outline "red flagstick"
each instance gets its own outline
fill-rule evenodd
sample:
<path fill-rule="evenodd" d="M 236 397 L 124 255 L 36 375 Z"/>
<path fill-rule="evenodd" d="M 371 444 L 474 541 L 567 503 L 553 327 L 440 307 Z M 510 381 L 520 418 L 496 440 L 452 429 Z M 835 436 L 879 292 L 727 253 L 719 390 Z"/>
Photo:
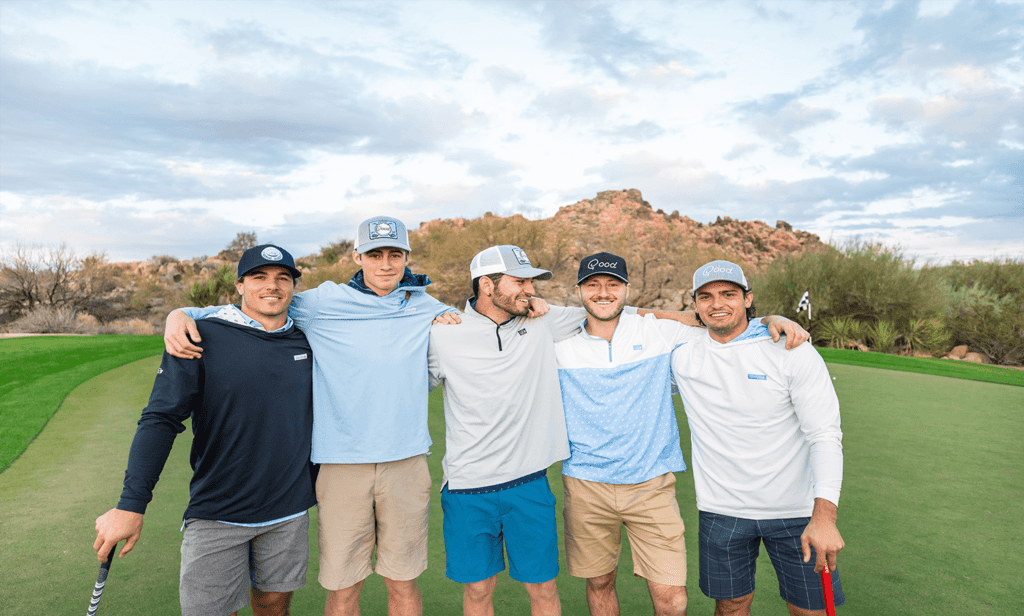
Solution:
<path fill-rule="evenodd" d="M 836 616 L 831 577 L 831 573 L 826 562 L 821 572 L 821 577 L 824 595 L 825 608 L 827 616 Z"/>

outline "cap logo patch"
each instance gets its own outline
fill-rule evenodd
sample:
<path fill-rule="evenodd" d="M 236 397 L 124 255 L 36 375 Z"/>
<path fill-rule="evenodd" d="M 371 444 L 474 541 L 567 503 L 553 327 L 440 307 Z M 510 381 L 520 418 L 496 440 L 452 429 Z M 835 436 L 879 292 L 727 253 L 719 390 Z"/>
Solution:
<path fill-rule="evenodd" d="M 702 275 L 706 276 L 711 274 L 724 273 L 733 274 L 733 269 L 729 267 L 708 266 L 702 271 Z"/>
<path fill-rule="evenodd" d="M 386 220 L 374 221 L 369 224 L 369 240 L 375 240 L 388 238 L 393 239 L 398 239 L 398 225 L 392 221 Z"/>
<path fill-rule="evenodd" d="M 597 267 L 607 268 L 612 269 L 618 269 L 618 263 L 612 262 L 602 262 L 597 259 L 593 259 L 587 263 L 587 268 L 592 271 Z"/>
<path fill-rule="evenodd" d="M 275 247 L 271 246 L 266 248 L 261 251 L 261 257 L 268 261 L 279 261 L 283 259 L 283 255 L 281 251 Z"/>
<path fill-rule="evenodd" d="M 532 266 L 529 259 L 526 254 L 522 249 L 514 247 L 512 250 L 513 254 L 517 260 L 521 265 Z"/>

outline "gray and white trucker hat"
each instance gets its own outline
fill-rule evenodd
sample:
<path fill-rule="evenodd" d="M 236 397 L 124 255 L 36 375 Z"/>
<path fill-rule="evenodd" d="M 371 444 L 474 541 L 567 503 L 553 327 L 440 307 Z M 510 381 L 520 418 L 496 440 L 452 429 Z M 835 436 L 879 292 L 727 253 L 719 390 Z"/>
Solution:
<path fill-rule="evenodd" d="M 384 216 L 376 216 L 363 221 L 358 225 L 354 246 L 356 251 L 361 254 L 377 248 L 388 247 L 398 248 L 411 253 L 406 226 L 396 218 Z"/>
<path fill-rule="evenodd" d="M 693 276 L 693 291 L 694 295 L 703 286 L 712 282 L 725 281 L 734 283 L 741 287 L 745 292 L 750 291 L 750 286 L 740 266 L 728 261 L 721 260 L 717 260 L 706 264 L 697 269 Z"/>
<path fill-rule="evenodd" d="M 548 280 L 553 276 L 550 271 L 533 267 L 525 252 L 518 247 L 510 245 L 498 245 L 486 249 L 475 255 L 471 262 L 471 279 L 476 279 L 487 274 L 501 273 L 518 278 L 544 280 Z"/>

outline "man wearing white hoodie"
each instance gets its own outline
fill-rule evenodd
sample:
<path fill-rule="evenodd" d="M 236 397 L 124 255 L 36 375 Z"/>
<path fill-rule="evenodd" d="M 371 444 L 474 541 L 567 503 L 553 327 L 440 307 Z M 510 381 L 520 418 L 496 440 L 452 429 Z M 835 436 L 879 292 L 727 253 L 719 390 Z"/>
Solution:
<path fill-rule="evenodd" d="M 793 615 L 825 614 L 821 582 L 817 575 L 826 565 L 832 572 L 833 593 L 837 605 L 845 601 L 836 567 L 836 554 L 845 546 L 836 524 L 843 469 L 839 404 L 828 371 L 819 354 L 808 343 L 787 352 L 781 342 L 773 342 L 764 326 L 753 320 L 753 294 L 740 266 L 726 261 L 714 261 L 696 270 L 693 281 L 696 314 L 708 328 L 706 335 L 677 348 L 672 355 L 672 370 L 683 401 L 691 433 L 693 470 L 699 515 L 700 589 L 716 601 L 716 616 L 749 616 L 754 590 L 754 566 L 762 540 L 778 575 L 781 595 Z"/>

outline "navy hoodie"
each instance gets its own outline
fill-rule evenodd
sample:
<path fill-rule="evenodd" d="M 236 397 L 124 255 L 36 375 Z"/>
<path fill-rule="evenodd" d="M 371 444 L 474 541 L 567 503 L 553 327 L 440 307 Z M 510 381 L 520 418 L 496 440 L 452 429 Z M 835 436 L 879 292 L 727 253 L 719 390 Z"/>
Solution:
<path fill-rule="evenodd" d="M 314 469 L 310 461 L 312 426 L 312 353 L 303 333 L 294 327 L 273 333 L 212 318 L 196 322 L 205 348 L 201 359 L 187 360 L 164 354 L 147 408 L 143 411 L 131 448 L 119 509 L 144 513 L 177 434 L 185 430 L 184 420 L 192 419 L 193 440 L 190 461 L 193 470 L 189 503 L 183 517 L 239 523 L 262 523 L 302 512 L 315 504 Z"/>

